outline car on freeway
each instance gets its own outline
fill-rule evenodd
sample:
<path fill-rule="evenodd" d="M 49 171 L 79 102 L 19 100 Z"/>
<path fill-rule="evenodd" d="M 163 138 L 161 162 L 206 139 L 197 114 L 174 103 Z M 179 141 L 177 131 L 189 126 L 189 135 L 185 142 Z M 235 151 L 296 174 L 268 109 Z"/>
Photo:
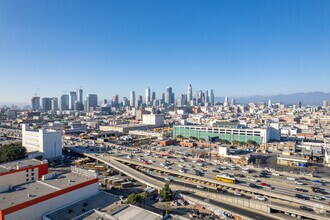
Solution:
<path fill-rule="evenodd" d="M 180 171 L 178 172 L 185 173 L 186 171 L 186 170 L 182 168 L 178 170 Z"/>
<path fill-rule="evenodd" d="M 323 200 L 323 198 L 319 196 L 313 196 L 313 199 L 318 200 Z"/>
<path fill-rule="evenodd" d="M 168 166 L 164 166 L 165 169 L 170 169 L 172 168 Z"/>
<path fill-rule="evenodd" d="M 311 212 L 315 211 L 314 210 L 314 209 L 304 206 L 300 206 L 300 209 Z"/>
<path fill-rule="evenodd" d="M 307 189 L 297 188 L 296 186 L 295 190 L 298 191 L 304 192 L 308 192 L 308 190 Z"/>
<path fill-rule="evenodd" d="M 206 187 L 199 185 L 195 186 L 200 189 L 204 189 Z"/>
<path fill-rule="evenodd" d="M 240 173 L 235 173 L 234 175 L 242 178 L 246 178 L 244 177 L 246 176 Z"/>
<path fill-rule="evenodd" d="M 164 180 L 169 182 L 173 181 L 173 179 L 169 177 L 165 177 Z"/>
<path fill-rule="evenodd" d="M 133 155 L 129 155 L 128 154 L 127 159 L 133 159 Z"/>
<path fill-rule="evenodd" d="M 146 162 L 145 160 L 141 163 L 148 165 L 149 164 L 147 160 Z"/>
<path fill-rule="evenodd" d="M 221 172 L 217 169 L 213 169 L 212 172 L 218 173 Z"/>
<path fill-rule="evenodd" d="M 272 175 L 277 176 L 281 176 L 281 174 L 277 173 L 272 173 Z"/>
<path fill-rule="evenodd" d="M 236 192 L 235 190 L 234 195 L 238 196 L 242 196 L 242 194 L 238 192 Z"/>
<path fill-rule="evenodd" d="M 153 160 L 148 160 L 149 165 L 150 164 L 154 162 Z"/>
<path fill-rule="evenodd" d="M 306 200 L 309 200 L 310 198 L 310 197 L 300 194 L 296 194 L 295 197 Z"/>
<path fill-rule="evenodd" d="M 295 181 L 297 179 L 293 177 L 287 177 L 288 181 L 289 180 Z"/>
<path fill-rule="evenodd" d="M 304 183 L 300 181 L 295 181 L 294 183 L 298 185 L 304 185 Z"/>
<path fill-rule="evenodd" d="M 256 200 L 265 201 L 266 201 L 266 198 L 259 195 L 256 195 L 255 198 Z"/>
<path fill-rule="evenodd" d="M 326 195 L 322 196 L 322 199 L 326 200 L 330 200 L 330 195 Z"/>
<path fill-rule="evenodd" d="M 226 170 L 228 168 L 225 166 L 221 166 L 220 169 L 222 170 Z"/>
<path fill-rule="evenodd" d="M 250 178 L 252 179 L 247 179 L 252 182 L 257 182 L 258 180 L 254 178 Z"/>
<path fill-rule="evenodd" d="M 258 186 L 255 184 L 253 183 L 251 183 L 250 182 L 249 187 L 253 188 L 257 188 L 258 190 Z"/>

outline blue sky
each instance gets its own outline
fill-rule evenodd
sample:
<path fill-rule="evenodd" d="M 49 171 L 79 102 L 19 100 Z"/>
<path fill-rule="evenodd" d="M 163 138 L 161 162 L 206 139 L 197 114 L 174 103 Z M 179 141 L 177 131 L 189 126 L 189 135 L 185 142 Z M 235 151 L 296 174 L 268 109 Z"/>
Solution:
<path fill-rule="evenodd" d="M 157 96 L 170 85 L 176 93 L 186 92 L 187 84 L 191 82 L 194 90 L 213 88 L 216 96 L 242 96 L 317 91 L 330 92 L 330 1 L 312 0 L 308 1 L 300 0 L 230 0 L 226 1 L 182 0 L 117 1 L 53 0 L 49 1 L 39 0 L 0 0 L 0 101 L 28 102 L 39 87 L 39 96 L 59 96 L 66 90 L 76 90 L 80 85 L 86 93 L 97 93 L 100 98 L 110 98 L 115 94 L 128 96 L 131 89 L 144 96 L 144 88 L 148 86 L 157 92 Z"/>

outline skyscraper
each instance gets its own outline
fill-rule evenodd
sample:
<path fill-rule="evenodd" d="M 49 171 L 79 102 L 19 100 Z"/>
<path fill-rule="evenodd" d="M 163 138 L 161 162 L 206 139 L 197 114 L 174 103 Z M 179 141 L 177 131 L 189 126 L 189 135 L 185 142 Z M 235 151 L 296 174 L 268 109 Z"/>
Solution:
<path fill-rule="evenodd" d="M 327 108 L 328 106 L 328 101 L 327 100 L 323 100 L 322 104 L 322 108 Z"/>
<path fill-rule="evenodd" d="M 97 96 L 96 94 L 88 94 L 86 100 L 86 105 L 85 109 L 87 112 L 94 111 L 97 106 L 98 101 Z"/>
<path fill-rule="evenodd" d="M 135 102 L 136 100 L 135 95 L 135 91 L 131 91 L 130 94 L 130 105 L 131 107 L 135 107 Z"/>
<path fill-rule="evenodd" d="M 78 89 L 77 92 L 77 99 L 82 105 L 83 103 L 83 90 L 82 89 Z"/>
<path fill-rule="evenodd" d="M 172 97 L 173 99 L 172 91 L 172 87 L 167 87 L 165 95 L 165 103 L 170 105 L 171 104 L 173 103 Z"/>
<path fill-rule="evenodd" d="M 43 97 L 45 98 L 42 98 L 42 109 L 43 111 L 47 111 L 51 110 L 51 99 L 47 97 Z"/>
<path fill-rule="evenodd" d="M 232 106 L 235 106 L 235 99 L 233 97 L 230 102 L 231 107 Z"/>
<path fill-rule="evenodd" d="M 192 89 L 192 88 L 191 84 L 188 85 L 187 97 L 188 105 L 193 98 Z"/>
<path fill-rule="evenodd" d="M 69 95 L 65 94 L 61 96 L 60 101 L 60 109 L 63 110 L 69 110 Z"/>
<path fill-rule="evenodd" d="M 77 99 L 77 95 L 76 92 L 72 91 L 69 93 L 69 108 L 70 110 L 74 110 L 74 104 Z"/>
<path fill-rule="evenodd" d="M 205 104 L 208 103 L 210 103 L 209 94 L 209 90 L 206 90 L 205 95 L 205 101 L 204 99 Z"/>
<path fill-rule="evenodd" d="M 58 110 L 58 98 L 54 97 L 52 98 L 51 99 L 51 110 L 55 110 L 54 111 Z"/>
<path fill-rule="evenodd" d="M 268 102 L 268 108 L 271 108 L 272 104 L 271 99 L 269 99 Z"/>
<path fill-rule="evenodd" d="M 213 89 L 209 89 L 208 95 L 209 97 L 209 101 L 211 105 L 214 105 L 214 94 Z"/>
<path fill-rule="evenodd" d="M 150 95 L 150 87 L 147 87 L 145 93 L 146 91 L 145 96 L 145 102 L 148 106 L 150 103 L 151 98 Z"/>
<path fill-rule="evenodd" d="M 151 99 L 150 101 L 153 102 L 156 98 L 156 93 L 154 92 L 152 92 Z"/>
<path fill-rule="evenodd" d="M 39 110 L 40 108 L 40 97 L 35 96 L 37 97 L 32 97 L 31 102 L 32 111 L 33 110 Z"/>
<path fill-rule="evenodd" d="M 228 106 L 228 99 L 227 95 L 224 99 L 224 105 L 225 107 Z"/>

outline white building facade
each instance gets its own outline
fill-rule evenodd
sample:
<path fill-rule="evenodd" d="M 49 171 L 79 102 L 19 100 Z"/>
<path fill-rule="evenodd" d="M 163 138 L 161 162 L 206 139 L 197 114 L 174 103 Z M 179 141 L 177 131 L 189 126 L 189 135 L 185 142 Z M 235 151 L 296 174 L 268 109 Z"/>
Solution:
<path fill-rule="evenodd" d="M 22 145 L 27 148 L 27 152 L 35 152 L 37 151 L 43 153 L 44 158 L 48 159 L 53 158 L 61 157 L 62 155 L 62 135 L 61 131 L 45 129 L 34 130 L 30 130 L 28 125 L 24 124 L 22 126 Z"/>

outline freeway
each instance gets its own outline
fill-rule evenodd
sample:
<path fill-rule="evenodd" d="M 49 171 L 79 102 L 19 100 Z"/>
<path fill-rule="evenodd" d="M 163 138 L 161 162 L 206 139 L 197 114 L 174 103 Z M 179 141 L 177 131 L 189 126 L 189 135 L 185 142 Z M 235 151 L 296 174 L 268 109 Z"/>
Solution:
<path fill-rule="evenodd" d="M 116 161 L 117 160 L 121 161 L 126 163 L 133 164 L 131 160 L 123 159 L 119 159 L 116 157 L 111 156 L 105 153 L 101 153 L 99 154 L 94 152 L 90 152 L 83 148 L 69 148 L 74 151 L 85 155 L 93 158 L 110 165 L 121 172 L 126 174 L 147 185 L 152 186 L 159 189 L 163 183 L 160 181 L 150 177 L 150 176 L 141 175 L 138 171 L 131 168 L 121 163 Z M 265 206 L 271 208 L 276 207 L 275 211 L 276 210 L 281 210 L 287 213 L 295 213 L 296 215 L 308 217 L 312 219 L 328 219 L 321 215 L 317 215 L 312 213 L 300 210 L 296 208 L 289 208 L 289 206 L 280 206 L 279 207 L 280 203 L 272 203 L 268 204 L 263 203 L 263 205 L 259 202 L 261 206 Z M 219 194 L 210 193 L 210 199 L 214 198 L 213 201 L 217 196 Z M 152 167 L 149 165 L 143 165 L 145 166 Z M 175 173 L 180 175 L 180 173 L 176 172 Z M 267 213 L 264 211 L 266 216 Z M 198 178 L 205 179 L 200 177 Z M 202 194 L 205 195 L 205 192 Z M 211 182 L 215 180 L 209 181 Z M 230 204 L 232 203 L 227 203 Z"/>

